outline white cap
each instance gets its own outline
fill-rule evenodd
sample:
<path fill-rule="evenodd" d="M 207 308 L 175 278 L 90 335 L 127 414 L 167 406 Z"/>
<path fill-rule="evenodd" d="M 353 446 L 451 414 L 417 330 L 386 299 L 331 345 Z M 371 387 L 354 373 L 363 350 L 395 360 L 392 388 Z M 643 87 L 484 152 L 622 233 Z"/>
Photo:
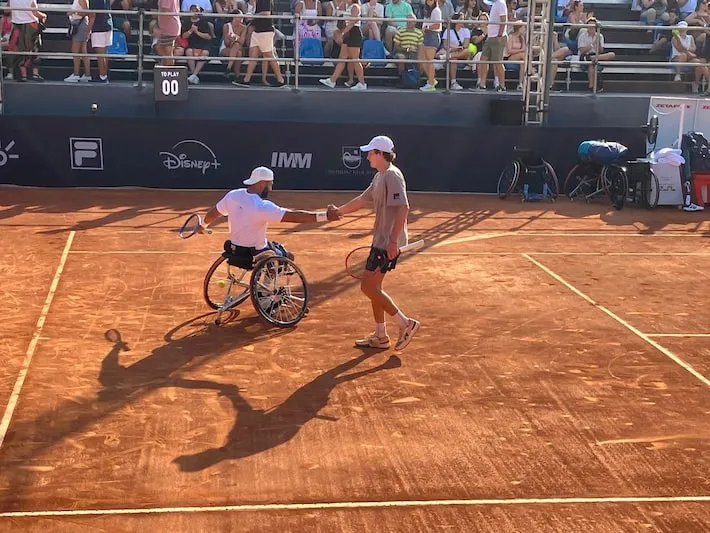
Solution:
<path fill-rule="evenodd" d="M 680 27 L 688 27 L 688 23 L 685 21 L 681 21 L 676 24 L 676 25 Z"/>
<path fill-rule="evenodd" d="M 266 167 L 260 166 L 253 170 L 249 179 L 242 181 L 246 185 L 252 185 L 257 183 L 261 181 L 274 181 L 274 175 L 272 170 Z"/>
<path fill-rule="evenodd" d="M 362 146 L 360 148 L 361 151 L 366 152 L 373 150 L 378 150 L 383 152 L 392 153 L 394 152 L 394 143 L 389 137 L 385 136 L 377 136 L 372 139 L 368 145 Z"/>

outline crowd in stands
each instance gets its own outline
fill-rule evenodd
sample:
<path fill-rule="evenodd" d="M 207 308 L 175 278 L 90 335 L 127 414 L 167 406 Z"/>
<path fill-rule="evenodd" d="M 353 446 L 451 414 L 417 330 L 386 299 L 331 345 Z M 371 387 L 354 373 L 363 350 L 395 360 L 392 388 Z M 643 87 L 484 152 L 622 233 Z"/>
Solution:
<path fill-rule="evenodd" d="M 437 71 L 445 70 L 447 58 L 454 61 L 449 68 L 450 89 L 457 91 L 465 88 L 458 75 L 463 69 L 474 70 L 472 90 L 487 91 L 490 76 L 495 91 L 506 91 L 506 75 L 521 87 L 525 73 L 520 66 L 527 54 L 527 6 L 516 0 L 380 0 L 289 0 L 289 9 L 300 16 L 300 23 L 292 28 L 303 59 L 321 58 L 335 62 L 332 76 L 318 80 L 325 86 L 333 89 L 344 75 L 344 85 L 352 90 L 366 90 L 365 68 L 372 59 L 384 59 L 397 65 L 401 86 L 432 92 L 438 88 Z M 189 83 L 198 85 L 206 57 L 216 53 L 224 59 L 225 77 L 237 86 L 251 86 L 258 59 L 264 60 L 260 83 L 274 86 L 266 77 L 270 66 L 279 87 L 285 85 L 274 42 L 284 37 L 269 19 L 253 18 L 260 14 L 276 14 L 273 0 L 74 0 L 67 16 L 72 53 L 106 53 L 117 33 L 122 33 L 128 38 L 137 27 L 135 16 L 75 13 L 80 9 L 128 10 L 142 8 L 149 12 L 147 28 L 152 37 L 152 53 L 162 57 L 161 64 L 186 63 L 189 69 Z M 633 0 L 632 9 L 639 13 L 639 22 L 655 27 L 650 54 L 665 55 L 674 67 L 676 81 L 689 72 L 694 73 L 693 91 L 697 91 L 709 81 L 710 42 L 705 38 L 710 30 L 709 0 Z M 559 28 L 554 39 L 553 61 L 613 61 L 616 53 L 607 50 L 594 11 L 586 10 L 582 0 L 557 0 L 555 10 L 557 22 L 592 26 Z M 10 0 L 0 23 L 2 49 L 18 52 L 39 52 L 47 15 L 39 10 L 36 0 Z M 13 55 L 5 57 L 6 78 L 18 81 L 41 81 L 38 56 Z M 97 57 L 97 76 L 91 76 L 89 58 L 74 57 L 72 74 L 64 81 L 109 83 L 108 59 Z M 589 87 L 602 88 L 599 66 L 592 62 L 587 68 Z M 204 15 L 210 12 L 235 15 L 230 18 L 211 18 Z M 533 40 L 533 57 L 538 57 L 541 43 Z M 189 12 L 191 16 L 161 15 L 173 11 Z M 333 16 L 339 20 L 317 21 L 314 17 Z M 706 64 L 698 67 L 683 67 L 688 61 Z M 398 18 L 396 22 L 361 19 Z M 248 57 L 246 70 L 240 57 Z M 681 26 L 673 31 L 663 28 Z M 550 79 L 554 80 L 557 64 Z"/>

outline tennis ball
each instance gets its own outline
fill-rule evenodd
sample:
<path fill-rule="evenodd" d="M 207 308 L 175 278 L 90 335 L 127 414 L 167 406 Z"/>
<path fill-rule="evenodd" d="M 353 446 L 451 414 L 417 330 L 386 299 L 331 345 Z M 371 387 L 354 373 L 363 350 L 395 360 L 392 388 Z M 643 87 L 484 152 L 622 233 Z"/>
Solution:
<path fill-rule="evenodd" d="M 218 281 L 218 285 L 220 288 L 224 288 L 226 285 L 226 284 L 225 280 L 220 280 Z"/>
<path fill-rule="evenodd" d="M 477 45 L 473 43 L 470 43 L 468 47 L 468 49 L 471 55 L 475 55 L 477 53 L 478 49 Z"/>
<path fill-rule="evenodd" d="M 96 103 L 92 103 L 91 106 L 91 111 L 95 113 L 98 109 L 98 105 Z"/>

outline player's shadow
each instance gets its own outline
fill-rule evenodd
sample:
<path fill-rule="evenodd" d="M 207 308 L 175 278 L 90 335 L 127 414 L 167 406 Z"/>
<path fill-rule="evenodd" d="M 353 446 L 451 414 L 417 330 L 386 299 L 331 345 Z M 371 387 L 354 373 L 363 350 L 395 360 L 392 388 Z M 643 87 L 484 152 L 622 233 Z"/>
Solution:
<path fill-rule="evenodd" d="M 319 412 L 327 405 L 330 394 L 336 386 L 387 369 L 401 367 L 401 360 L 396 356 L 392 356 L 385 362 L 377 366 L 356 372 L 345 374 L 370 357 L 370 353 L 363 354 L 325 372 L 297 390 L 281 404 L 269 410 L 254 409 L 240 394 L 237 386 L 224 386 L 219 392 L 231 401 L 237 415 L 235 424 L 223 446 L 216 448 L 211 448 L 192 455 L 184 455 L 174 459 L 181 470 L 187 472 L 199 471 L 215 465 L 223 461 L 243 458 L 257 454 L 284 444 L 294 437 L 306 423 L 319 416 Z"/>

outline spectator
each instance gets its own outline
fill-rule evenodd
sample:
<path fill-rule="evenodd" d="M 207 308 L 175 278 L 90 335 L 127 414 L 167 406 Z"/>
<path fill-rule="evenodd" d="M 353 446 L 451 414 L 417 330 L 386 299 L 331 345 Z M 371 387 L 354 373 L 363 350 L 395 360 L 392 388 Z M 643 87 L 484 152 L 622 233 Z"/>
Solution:
<path fill-rule="evenodd" d="M 696 57 L 696 48 L 693 37 L 688 32 L 688 23 L 684 21 L 680 21 L 677 25 L 679 28 L 673 37 L 671 43 L 672 47 L 671 54 L 671 61 L 677 64 L 687 62 L 693 62 Z M 674 81 L 681 81 L 681 67 L 679 64 L 676 68 L 676 73 Z"/>
<path fill-rule="evenodd" d="M 589 90 L 593 90 L 595 86 L 598 73 L 598 66 L 596 63 L 600 61 L 612 61 L 615 57 L 615 52 L 604 52 L 604 39 L 602 34 L 597 29 L 595 25 L 580 31 L 578 38 L 578 50 L 580 57 L 580 61 L 594 61 L 588 67 Z M 592 17 L 587 22 L 587 24 L 596 25 L 598 22 L 596 18 Z M 601 91 L 602 87 L 597 85 L 597 91 Z"/>
<path fill-rule="evenodd" d="M 696 11 L 689 15 L 685 20 L 689 26 L 707 28 L 710 24 L 710 11 L 708 8 L 708 0 L 698 0 Z M 706 39 L 707 29 L 704 29 L 700 31 L 693 31 L 696 47 L 699 51 L 702 48 Z"/>
<path fill-rule="evenodd" d="M 384 6 L 377 1 L 379 0 L 369 0 L 369 2 L 363 4 L 362 9 L 362 14 L 363 18 L 377 18 L 381 19 L 384 18 Z M 366 21 L 363 33 L 364 39 L 370 39 L 380 41 L 381 39 L 380 27 L 381 21 Z"/>
<path fill-rule="evenodd" d="M 352 0 L 349 17 L 346 20 L 346 24 L 343 30 L 343 41 L 341 46 L 340 59 L 348 59 L 358 60 L 360 57 L 360 50 L 362 42 L 362 37 L 360 17 L 361 9 L 360 4 L 358 0 Z M 350 87 L 351 90 L 359 91 L 363 91 L 367 89 L 367 85 L 364 80 L 364 70 L 361 61 L 352 62 L 355 74 L 358 79 L 358 83 Z M 324 78 L 319 80 L 320 83 L 331 88 L 335 88 L 338 79 L 347 65 L 342 62 L 338 62 L 335 67 L 334 71 L 330 78 Z"/>
<path fill-rule="evenodd" d="M 129 19 L 129 15 L 119 14 L 112 14 L 114 27 L 121 30 L 125 34 L 127 39 L 131 36 L 131 24 Z M 132 9 L 132 0 L 112 0 L 110 9 L 118 11 L 127 11 Z"/>
<path fill-rule="evenodd" d="M 667 0 L 634 0 L 634 6 L 637 2 L 639 3 L 638 7 L 641 11 L 640 16 L 640 20 L 641 24 L 651 26 L 656 25 L 657 20 L 664 22 L 668 20 L 668 13 L 667 15 L 668 4 Z"/>
<path fill-rule="evenodd" d="M 508 33 L 507 26 L 507 8 L 505 0 L 495 0 L 490 11 L 490 23 L 487 27 L 487 37 L 483 49 L 481 60 L 486 61 L 490 60 L 501 62 L 494 64 L 495 79 L 494 84 L 495 91 L 505 92 L 505 70 L 502 62 Z M 478 77 L 477 90 L 484 90 L 486 89 L 489 66 L 487 63 L 479 63 L 477 66 Z M 499 85 L 502 79 L 504 85 Z"/>
<path fill-rule="evenodd" d="M 9 40 L 12 30 L 11 10 L 5 9 L 0 20 L 0 50 L 7 50 L 9 46 Z"/>
<path fill-rule="evenodd" d="M 450 0 L 437 0 L 442 16 L 442 21 L 446 21 L 451 19 L 455 13 L 455 10 Z M 444 29 L 442 25 L 442 33 Z"/>
<path fill-rule="evenodd" d="M 322 38 L 322 33 L 320 27 L 315 20 L 302 20 L 299 29 L 299 40 L 310 39 L 316 39 L 320 41 Z"/>
<path fill-rule="evenodd" d="M 157 55 L 167 57 L 160 60 L 160 64 L 166 66 L 170 66 L 174 65 L 174 54 L 176 41 L 181 32 L 181 23 L 179 15 L 175 15 L 159 14 L 155 31 L 155 48 Z M 178 13 L 180 10 L 180 4 L 179 0 L 159 0 L 158 6 L 159 12 L 166 13 Z"/>
<path fill-rule="evenodd" d="M 8 51 L 19 52 L 38 53 L 41 46 L 41 37 L 40 22 L 46 23 L 47 15 L 38 10 L 37 0 L 10 0 L 8 6 L 11 11 L 11 20 L 13 27 L 8 44 Z M 27 69 L 32 68 L 32 75 L 28 78 L 32 81 L 41 82 L 45 80 L 39 74 L 40 57 L 35 55 L 21 56 L 10 56 L 8 63 L 9 72 L 6 79 L 14 79 L 14 73 L 15 67 L 19 67 L 20 77 L 18 81 L 23 82 L 28 81 Z M 27 8 L 32 10 L 18 10 L 21 8 Z"/>
<path fill-rule="evenodd" d="M 394 54 L 397 59 L 402 59 L 413 60 L 418 58 L 419 53 L 419 49 L 423 43 L 423 33 L 420 29 L 416 27 L 416 18 L 414 14 L 410 14 L 407 18 L 406 26 L 397 30 L 393 40 Z M 400 75 L 408 68 L 408 64 L 402 63 L 397 63 L 398 71 Z"/>
<path fill-rule="evenodd" d="M 189 58 L 199 57 L 200 58 L 209 56 L 209 51 L 214 34 L 213 26 L 205 17 L 201 16 L 202 8 L 196 4 L 190 5 L 191 16 L 185 19 L 182 26 L 182 38 L 187 40 L 187 46 L 185 50 L 185 56 Z M 204 60 L 188 59 L 188 66 L 191 73 L 188 77 L 189 84 L 200 84 L 199 73 L 204 67 Z"/>
<path fill-rule="evenodd" d="M 436 90 L 437 81 L 435 78 L 434 58 L 438 49 L 441 44 L 442 16 L 437 0 L 426 0 L 423 10 L 423 18 L 430 22 L 424 22 L 422 27 L 424 32 L 423 44 L 419 51 L 419 58 L 422 63 L 421 68 L 427 76 L 427 83 L 419 89 L 424 92 L 432 92 Z"/>
<path fill-rule="evenodd" d="M 187 12 L 191 11 L 191 6 L 195 5 L 200 8 L 200 12 L 212 12 L 213 8 L 212 4 L 210 0 L 182 0 L 181 7 L 181 12 Z"/>
<path fill-rule="evenodd" d="M 508 22 L 513 22 L 518 20 L 517 12 L 518 6 L 518 0 L 506 0 L 507 8 L 507 12 Z"/>
<path fill-rule="evenodd" d="M 234 14 L 238 9 L 237 0 L 214 0 L 212 7 L 215 14 Z M 230 19 L 226 17 L 216 17 L 212 19 L 214 27 L 215 35 L 218 39 L 223 37 L 223 27 Z"/>
<path fill-rule="evenodd" d="M 300 14 L 302 19 L 306 19 L 310 17 L 322 16 L 322 6 L 320 0 L 298 0 L 294 7 L 294 13 Z"/>
<path fill-rule="evenodd" d="M 340 45 L 342 42 L 342 30 L 345 22 L 336 20 L 327 20 L 324 25 L 326 39 L 326 43 L 324 47 L 324 57 L 335 58 L 339 57 Z M 326 16 L 333 17 L 343 17 L 347 12 L 347 4 L 346 0 L 333 0 L 326 5 Z M 340 28 L 339 37 L 339 43 L 334 43 L 334 36 L 339 23 L 342 23 L 342 28 Z"/>
<path fill-rule="evenodd" d="M 681 20 L 684 20 L 694 12 L 696 11 L 698 0 L 678 0 L 678 7 L 680 12 Z"/>
<path fill-rule="evenodd" d="M 226 66 L 226 76 L 228 80 L 233 81 L 238 79 L 241 67 L 241 59 L 230 59 L 244 56 L 247 30 L 247 26 L 243 23 L 243 19 L 241 11 L 237 10 L 236 15 L 223 26 L 223 37 L 220 48 L 220 56 L 230 58 Z"/>
<path fill-rule="evenodd" d="M 569 9 L 567 17 L 567 22 L 570 24 L 584 24 L 589 17 L 583 12 L 583 4 L 581 0 L 573 0 L 569 5 Z M 577 42 L 580 30 L 580 27 L 566 27 L 564 33 L 564 43 L 573 53 L 577 53 Z"/>
<path fill-rule="evenodd" d="M 274 49 L 275 30 L 272 19 L 266 18 L 256 18 L 251 21 L 252 31 L 249 40 L 249 54 L 250 60 L 247 67 L 247 71 L 242 83 L 235 81 L 234 84 L 244 87 L 249 87 L 251 83 L 251 78 L 256 67 L 256 58 L 260 57 L 264 60 L 261 65 L 262 76 L 267 76 L 269 65 L 277 78 L 277 87 L 285 87 L 285 82 L 280 67 L 275 58 Z M 256 0 L 256 15 L 268 16 L 272 15 L 273 9 L 272 0 Z"/>
<path fill-rule="evenodd" d="M 512 32 L 508 37 L 506 44 L 504 55 L 504 58 L 510 61 L 524 61 L 526 54 L 526 45 L 524 36 L 525 24 L 521 21 L 515 21 Z M 519 71 L 519 82 L 517 86 L 518 91 L 522 90 L 522 83 L 524 72 L 521 64 L 510 64 L 508 68 Z"/>
<path fill-rule="evenodd" d="M 413 14 L 412 6 L 404 0 L 391 0 L 393 1 L 385 6 L 385 18 L 402 19 L 406 19 Z M 406 20 L 393 22 L 387 22 L 387 25 L 385 29 L 385 46 L 387 50 L 391 52 L 393 49 L 393 42 L 394 36 L 399 28 L 404 28 L 407 24 Z"/>
<path fill-rule="evenodd" d="M 469 46 L 471 34 L 469 29 L 464 26 L 462 12 L 454 15 L 452 21 L 454 25 L 444 34 L 441 57 L 445 58 L 447 48 L 449 55 L 449 59 L 455 61 L 461 61 L 469 59 L 470 54 L 469 50 Z M 464 63 L 452 63 L 449 72 L 451 90 L 458 91 L 464 89 L 457 81 L 457 71 L 464 68 Z"/>
<path fill-rule="evenodd" d="M 671 52 L 671 42 L 673 35 L 671 30 L 657 30 L 655 42 L 651 45 L 650 54 L 662 53 L 669 59 Z M 668 20 L 662 22 L 661 26 L 676 26 L 680 16 L 679 11 L 675 9 L 671 9 L 666 12 L 668 16 Z"/>
<path fill-rule="evenodd" d="M 97 57 L 97 63 L 98 77 L 94 77 L 91 81 L 97 83 L 108 83 L 108 57 L 105 57 L 108 48 L 113 44 L 113 21 L 110 13 L 90 13 L 88 16 L 88 26 L 91 38 L 92 47 L 94 52 L 104 56 L 104 57 Z M 110 0 L 89 0 L 89 9 L 94 10 L 110 10 Z"/>
<path fill-rule="evenodd" d="M 87 43 L 89 39 L 88 20 L 88 16 L 84 13 L 78 13 L 75 11 L 84 10 L 88 10 L 88 0 L 74 0 L 71 9 L 68 13 L 69 23 L 69 33 L 72 43 L 72 54 L 87 54 Z M 72 57 L 73 63 L 73 73 L 63 80 L 70 83 L 87 82 L 91 79 L 90 63 L 90 59 L 88 55 L 82 57 L 75 55 Z M 84 67 L 84 76 L 80 75 L 81 66 L 82 62 Z"/>

